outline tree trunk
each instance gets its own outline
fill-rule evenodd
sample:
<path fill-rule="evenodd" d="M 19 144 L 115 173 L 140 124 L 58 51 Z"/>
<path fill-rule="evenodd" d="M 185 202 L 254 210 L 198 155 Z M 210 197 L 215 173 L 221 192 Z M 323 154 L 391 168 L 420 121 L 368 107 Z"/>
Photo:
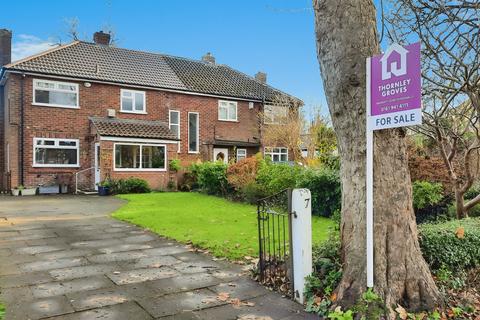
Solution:
<path fill-rule="evenodd" d="M 461 187 L 455 186 L 455 196 L 456 214 L 456 218 L 458 219 L 462 219 L 466 217 L 467 217 L 467 212 L 464 203 L 464 194 L 461 190 L 460 191 Z"/>
<path fill-rule="evenodd" d="M 366 178 L 366 143 L 365 58 L 379 53 L 376 26 L 376 10 L 371 0 L 314 0 L 316 30 L 317 52 L 324 86 L 330 112 L 337 137 L 341 159 L 342 205 L 341 237 L 342 241 L 343 276 L 341 282 L 336 290 L 338 302 L 342 307 L 349 307 L 355 303 L 366 288 L 366 228 L 365 224 Z M 412 203 L 412 193 L 404 133 L 402 129 L 376 131 L 374 146 L 374 192 L 375 290 L 384 300 L 389 308 L 399 304 L 413 311 L 432 308 L 440 303 L 440 296 L 427 265 L 421 254 Z"/>

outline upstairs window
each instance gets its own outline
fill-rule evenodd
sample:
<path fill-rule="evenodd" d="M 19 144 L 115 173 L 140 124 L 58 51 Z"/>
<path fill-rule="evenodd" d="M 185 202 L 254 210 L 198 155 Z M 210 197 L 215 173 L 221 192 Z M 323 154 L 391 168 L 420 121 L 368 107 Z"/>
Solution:
<path fill-rule="evenodd" d="M 180 111 L 173 110 L 169 110 L 169 126 L 170 130 L 174 133 L 177 139 L 180 139 Z M 180 140 L 178 143 L 178 148 L 177 152 L 180 152 Z"/>
<path fill-rule="evenodd" d="M 145 92 L 143 91 L 138 91 L 122 89 L 121 92 L 121 111 L 128 113 L 146 113 L 146 109 Z"/>
<path fill-rule="evenodd" d="M 274 162 L 287 162 L 288 160 L 288 149 L 283 147 L 265 147 L 264 153 L 266 157 L 270 157 L 273 163 Z"/>
<path fill-rule="evenodd" d="M 47 80 L 33 79 L 33 92 L 34 90 L 33 99 L 33 103 L 37 105 L 42 105 L 46 106 L 70 108 L 78 108 L 79 106 L 78 94 L 79 88 L 78 84 L 75 83 L 61 82 Z"/>
<path fill-rule="evenodd" d="M 237 121 L 237 102 L 231 101 L 225 101 L 221 100 L 219 101 L 218 112 L 218 120 L 225 121 Z"/>
<path fill-rule="evenodd" d="M 34 138 L 34 156 L 33 167 L 79 167 L 79 140 L 75 139 L 61 139 L 39 138 Z"/>
<path fill-rule="evenodd" d="M 264 108 L 264 123 L 267 124 L 280 124 L 285 123 L 288 113 L 288 107 L 286 106 L 272 105 L 265 105 Z"/>

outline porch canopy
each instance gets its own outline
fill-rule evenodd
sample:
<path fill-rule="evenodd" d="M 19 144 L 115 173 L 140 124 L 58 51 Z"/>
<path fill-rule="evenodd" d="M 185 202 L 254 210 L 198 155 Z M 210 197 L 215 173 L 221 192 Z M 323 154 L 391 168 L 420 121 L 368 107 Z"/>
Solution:
<path fill-rule="evenodd" d="M 89 117 L 90 120 L 96 130 L 97 134 L 103 137 L 114 137 L 133 138 L 156 139 L 179 141 L 175 133 L 170 130 L 168 124 L 161 121 L 156 121 L 112 118 L 108 117 Z"/>

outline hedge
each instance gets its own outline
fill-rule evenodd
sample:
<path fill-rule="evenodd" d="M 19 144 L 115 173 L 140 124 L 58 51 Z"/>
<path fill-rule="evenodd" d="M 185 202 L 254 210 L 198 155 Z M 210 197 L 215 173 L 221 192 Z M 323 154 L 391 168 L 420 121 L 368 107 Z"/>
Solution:
<path fill-rule="evenodd" d="M 461 220 L 454 220 L 436 224 L 430 223 L 426 223 L 419 226 L 420 236 L 420 245 L 424 256 L 430 267 L 434 270 L 445 267 L 453 271 L 472 268 L 480 265 L 480 218 L 468 218 Z"/>

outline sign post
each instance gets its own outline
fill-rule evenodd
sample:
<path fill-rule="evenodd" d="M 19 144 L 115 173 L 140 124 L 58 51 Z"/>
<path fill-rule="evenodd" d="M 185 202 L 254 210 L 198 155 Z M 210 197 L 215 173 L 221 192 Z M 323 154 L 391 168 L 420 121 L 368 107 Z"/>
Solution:
<path fill-rule="evenodd" d="M 395 43 L 388 48 L 384 54 L 366 58 L 366 108 L 367 112 L 366 135 L 366 227 L 367 287 L 373 288 L 374 284 L 374 223 L 373 192 L 373 167 L 374 137 L 373 131 L 377 130 L 422 124 L 421 101 L 421 78 L 420 55 L 420 43 L 415 43 L 404 47 Z"/>

